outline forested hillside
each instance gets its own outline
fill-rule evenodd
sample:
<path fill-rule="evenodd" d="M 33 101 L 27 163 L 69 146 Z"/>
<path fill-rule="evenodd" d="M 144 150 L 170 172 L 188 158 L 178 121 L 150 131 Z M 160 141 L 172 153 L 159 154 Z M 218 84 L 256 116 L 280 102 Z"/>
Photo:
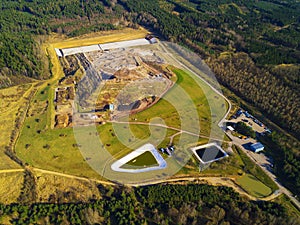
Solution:
<path fill-rule="evenodd" d="M 116 1 L 105 1 L 91 0 L 87 1 L 67 0 L 60 0 L 56 1 L 48 0 L 21 1 L 2 0 L 0 4 L 0 88 L 12 85 L 21 82 L 22 84 L 23 76 L 41 79 L 49 77 L 51 64 L 49 64 L 48 60 L 41 51 L 40 46 L 37 42 L 41 35 L 48 35 L 52 32 L 74 36 L 93 31 L 116 29 L 115 23 L 118 22 L 121 15 L 122 8 L 114 3 Z M 19 79 L 14 78 L 19 77 Z"/>
<path fill-rule="evenodd" d="M 226 187 L 217 187 L 197 184 L 199 185 L 159 185 L 144 187 L 140 187 L 135 189 L 115 188 L 115 189 L 98 186 L 102 194 L 102 199 L 98 200 L 93 200 L 89 203 L 69 204 L 34 204 L 30 206 L 14 204 L 6 206 L 0 204 L 0 221 L 8 223 L 9 221 L 13 224 L 116 224 L 120 225 L 124 224 L 167 224 L 171 225 L 186 224 L 218 224 L 222 225 L 276 224 L 285 225 L 300 224 L 298 219 L 288 215 L 286 210 L 282 205 L 271 202 L 251 202 L 242 198 L 230 188 Z"/>
<path fill-rule="evenodd" d="M 239 96 L 240 96 L 255 106 L 259 108 L 268 115 L 268 117 L 280 125 L 298 133 L 300 132 L 300 96 L 299 94 L 292 85 L 288 85 L 281 79 L 266 69 L 257 67 L 251 58 L 246 53 L 237 53 L 235 54 L 231 54 L 223 55 L 215 59 L 211 59 L 207 60 L 208 65 L 213 69 L 219 80 L 223 85 L 231 89 Z"/>

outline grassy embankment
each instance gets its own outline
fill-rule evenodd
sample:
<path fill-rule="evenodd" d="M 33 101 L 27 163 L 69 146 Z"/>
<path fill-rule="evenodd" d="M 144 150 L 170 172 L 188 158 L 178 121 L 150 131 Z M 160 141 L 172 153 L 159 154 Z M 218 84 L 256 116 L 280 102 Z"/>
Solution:
<path fill-rule="evenodd" d="M 168 93 L 156 104 L 150 108 L 139 113 L 131 116 L 131 121 L 142 122 L 148 122 L 152 118 L 158 117 L 164 120 L 165 124 L 168 126 L 177 128 L 181 130 L 183 123 L 188 127 L 188 132 L 196 132 L 200 126 L 201 134 L 209 136 L 210 132 L 211 118 L 211 114 L 206 94 L 203 90 L 206 88 L 204 82 L 202 87 L 195 84 L 194 78 L 190 76 L 187 72 L 179 69 L 173 69 L 173 70 L 177 77 L 176 83 L 179 87 L 175 86 L 170 89 Z M 180 102 L 180 98 L 176 98 L 176 94 L 180 93 L 179 88 L 183 89 L 189 98 L 190 102 Z M 197 114 L 199 118 L 191 118 L 189 112 L 194 109 Z M 179 101 L 182 105 L 179 110 L 175 107 L 179 105 L 177 101 Z M 189 104 L 193 104 L 195 108 L 191 108 Z M 188 110 L 183 110 L 186 108 Z"/>
<path fill-rule="evenodd" d="M 272 192 L 271 188 L 270 188 L 263 183 L 258 180 L 257 178 L 250 174 L 244 174 L 244 175 L 237 179 L 236 180 L 237 183 L 247 192 L 253 196 L 258 197 L 265 197 L 271 194 Z"/>
<path fill-rule="evenodd" d="M 123 168 L 128 168 L 128 169 L 136 167 L 142 167 L 146 166 L 149 167 L 156 166 L 158 165 L 156 160 L 154 156 L 153 156 L 151 152 L 146 152 L 142 154 L 131 160 L 125 164 L 120 167 Z"/>
<path fill-rule="evenodd" d="M 244 165 L 242 170 L 246 173 L 242 177 L 237 179 L 236 182 L 248 192 L 253 195 L 258 197 L 265 196 L 266 196 L 278 189 L 277 185 L 273 182 L 271 178 L 265 174 L 265 172 L 248 157 L 242 150 L 237 147 L 235 147 L 236 150 L 239 155 L 243 161 Z M 268 186 L 269 190 L 266 188 L 262 188 L 262 185 L 258 185 L 257 181 L 262 182 L 267 188 Z"/>
<path fill-rule="evenodd" d="M 25 85 L 21 85 L 8 88 L 0 90 L 0 111 L 1 115 L 0 120 L 0 133 L 1 131 L 0 140 L 0 169 L 9 169 L 20 168 L 20 166 L 9 158 L 5 153 L 5 147 L 9 145 L 12 137 L 12 132 L 16 132 L 16 121 L 18 113 L 25 110 L 28 100 L 29 95 L 33 88 L 29 83 Z"/>

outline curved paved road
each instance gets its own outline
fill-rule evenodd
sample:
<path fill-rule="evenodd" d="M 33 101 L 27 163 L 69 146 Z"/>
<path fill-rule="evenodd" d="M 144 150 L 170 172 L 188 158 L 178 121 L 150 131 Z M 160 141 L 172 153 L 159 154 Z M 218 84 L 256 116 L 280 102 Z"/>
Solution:
<path fill-rule="evenodd" d="M 223 117 L 218 124 L 219 127 L 222 127 L 222 123 L 226 120 L 226 118 L 230 112 L 232 107 L 232 105 L 228 98 L 222 93 L 214 87 L 208 82 L 204 79 L 197 73 L 191 69 L 187 66 L 182 63 L 173 56 L 167 49 L 167 48 L 163 43 L 159 42 L 159 46 L 164 50 L 166 54 L 179 64 L 181 66 L 185 69 L 187 70 L 198 77 L 207 85 L 216 93 L 226 100 L 226 101 L 228 104 L 228 109 L 224 116 Z"/>
<path fill-rule="evenodd" d="M 190 135 L 199 137 L 206 138 L 217 141 L 224 142 L 228 142 L 230 141 L 225 141 L 222 139 L 212 138 L 208 136 L 202 135 L 187 131 L 179 129 L 180 128 L 171 127 L 164 124 L 144 123 L 146 122 L 127 122 L 111 120 L 112 121 L 107 121 L 111 123 L 123 124 L 127 124 L 142 125 L 153 126 L 160 127 L 177 131 L 181 133 L 185 133 Z M 178 134 L 177 132 L 176 134 Z"/>

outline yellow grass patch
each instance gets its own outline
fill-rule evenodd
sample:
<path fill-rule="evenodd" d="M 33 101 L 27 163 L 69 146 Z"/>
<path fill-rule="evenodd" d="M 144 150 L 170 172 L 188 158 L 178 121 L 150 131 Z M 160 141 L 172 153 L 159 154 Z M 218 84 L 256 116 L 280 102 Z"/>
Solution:
<path fill-rule="evenodd" d="M 26 99 L 29 95 L 33 88 L 30 83 L 25 85 L 16 86 L 0 90 L 0 111 L 1 115 L 0 120 L 0 134 L 1 132 L 0 139 L 0 169 L 4 169 L 19 168 L 19 165 L 10 159 L 5 153 L 5 147 L 9 145 L 12 132 L 15 128 L 16 124 L 15 122 L 16 118 L 16 115 L 20 109 L 20 107 L 24 106 Z"/>
<path fill-rule="evenodd" d="M 23 172 L 15 172 L 11 173 L 1 173 L 0 176 L 0 203 L 7 204 L 14 203 L 12 202 L 17 202 L 17 198 L 19 197 L 21 190 L 21 189 L 23 182 Z"/>
<path fill-rule="evenodd" d="M 72 38 L 66 39 L 62 36 L 52 36 L 52 40 L 50 40 L 54 48 L 68 48 L 75 47 L 84 46 L 102 43 L 105 43 L 121 41 L 143 38 L 149 33 L 146 29 L 142 28 L 137 29 L 125 28 L 127 29 L 101 32 L 97 32 L 80 36 Z"/>
<path fill-rule="evenodd" d="M 244 15 L 245 15 L 245 13 L 237 4 L 233 3 L 228 3 L 230 4 L 223 4 L 218 7 L 222 10 L 223 14 L 224 13 L 231 7 L 233 7 L 237 10 L 239 14 Z"/>
<path fill-rule="evenodd" d="M 101 198 L 97 187 L 97 183 L 93 182 L 94 181 L 83 180 L 50 174 L 39 172 L 34 172 L 37 179 L 37 198 L 42 202 L 47 202 L 52 201 L 56 202 L 58 201 L 61 203 L 66 202 L 75 202 L 73 201 L 87 202 L 91 199 L 94 198 L 98 199 Z"/>
<path fill-rule="evenodd" d="M 275 68 L 279 68 L 288 67 L 298 67 L 294 64 L 278 64 L 280 65 L 276 65 Z"/>

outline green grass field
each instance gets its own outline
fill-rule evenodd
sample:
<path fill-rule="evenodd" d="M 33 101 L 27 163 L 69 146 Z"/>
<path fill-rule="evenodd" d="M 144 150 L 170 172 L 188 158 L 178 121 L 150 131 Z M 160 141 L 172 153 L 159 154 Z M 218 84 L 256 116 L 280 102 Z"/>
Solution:
<path fill-rule="evenodd" d="M 31 165 L 41 168 L 83 176 L 90 177 L 99 177 L 89 166 L 81 154 L 77 145 L 72 128 L 56 129 L 45 129 L 46 125 L 45 120 L 45 115 L 39 117 L 39 122 L 36 122 L 36 118 L 27 118 L 24 129 L 17 144 L 16 149 L 18 156 Z M 82 133 L 82 138 L 87 140 L 93 136 L 100 139 L 101 142 L 107 151 L 115 158 L 121 158 L 133 150 L 148 142 L 154 143 L 160 140 L 155 135 L 150 137 L 150 132 L 147 125 L 131 125 L 130 128 L 132 132 L 129 136 L 130 142 L 127 138 L 122 144 L 124 137 L 119 140 L 119 136 L 128 131 L 128 127 L 118 128 L 117 134 L 114 130 L 112 124 L 108 123 L 101 126 L 97 126 L 97 136 L 93 133 Z M 169 138 L 168 136 L 162 138 L 162 141 L 168 142 Z M 171 135 L 175 132 L 168 130 L 166 135 Z M 37 130 L 42 130 L 42 132 L 38 134 Z"/>
<path fill-rule="evenodd" d="M 52 94 L 53 88 L 46 86 L 38 91 L 33 100 L 29 112 L 30 112 L 25 121 L 19 138 L 16 144 L 16 154 L 25 162 L 36 167 L 55 171 L 64 172 L 76 175 L 91 177 L 98 177 L 96 173 L 92 170 L 84 160 L 77 147 L 74 147 L 76 143 L 73 133 L 73 129 L 69 128 L 63 129 L 51 129 L 49 125 L 48 111 L 50 106 L 46 104 Z"/>
<path fill-rule="evenodd" d="M 177 86 L 172 87 L 169 91 L 158 103 L 151 107 L 137 114 L 131 116 L 132 121 L 149 122 L 149 119 L 157 117 L 163 119 L 166 124 L 171 127 L 180 128 L 184 125 L 188 131 L 192 132 L 196 132 L 200 128 L 202 134 L 210 135 L 211 114 L 208 102 L 204 93 L 201 86 L 195 84 L 194 80 L 189 74 L 182 70 L 178 69 L 173 69 L 177 77 Z M 185 91 L 187 98 L 178 95 L 182 93 L 181 90 Z M 195 110 L 195 114 L 200 118 L 194 118 L 190 116 L 193 115 L 192 110 Z"/>
<path fill-rule="evenodd" d="M 251 195 L 257 197 L 265 197 L 271 194 L 272 192 L 271 188 L 270 188 L 261 182 L 255 177 L 254 176 L 249 174 L 246 174 L 240 177 L 241 178 L 236 179 L 236 182 L 245 190 Z"/>
<path fill-rule="evenodd" d="M 156 166 L 158 165 L 156 160 L 154 156 L 153 156 L 151 152 L 147 151 L 126 163 L 120 167 L 126 169 L 126 168 L 139 167 L 145 167 L 143 166 L 151 167 Z"/>
<path fill-rule="evenodd" d="M 256 177 L 259 180 L 269 187 L 270 187 L 272 191 L 274 191 L 278 189 L 278 187 L 274 181 L 257 165 L 239 148 L 235 146 L 233 146 L 233 149 L 235 149 L 237 153 L 238 153 L 244 164 L 244 166 L 243 170 L 247 173 L 249 173 Z"/>

